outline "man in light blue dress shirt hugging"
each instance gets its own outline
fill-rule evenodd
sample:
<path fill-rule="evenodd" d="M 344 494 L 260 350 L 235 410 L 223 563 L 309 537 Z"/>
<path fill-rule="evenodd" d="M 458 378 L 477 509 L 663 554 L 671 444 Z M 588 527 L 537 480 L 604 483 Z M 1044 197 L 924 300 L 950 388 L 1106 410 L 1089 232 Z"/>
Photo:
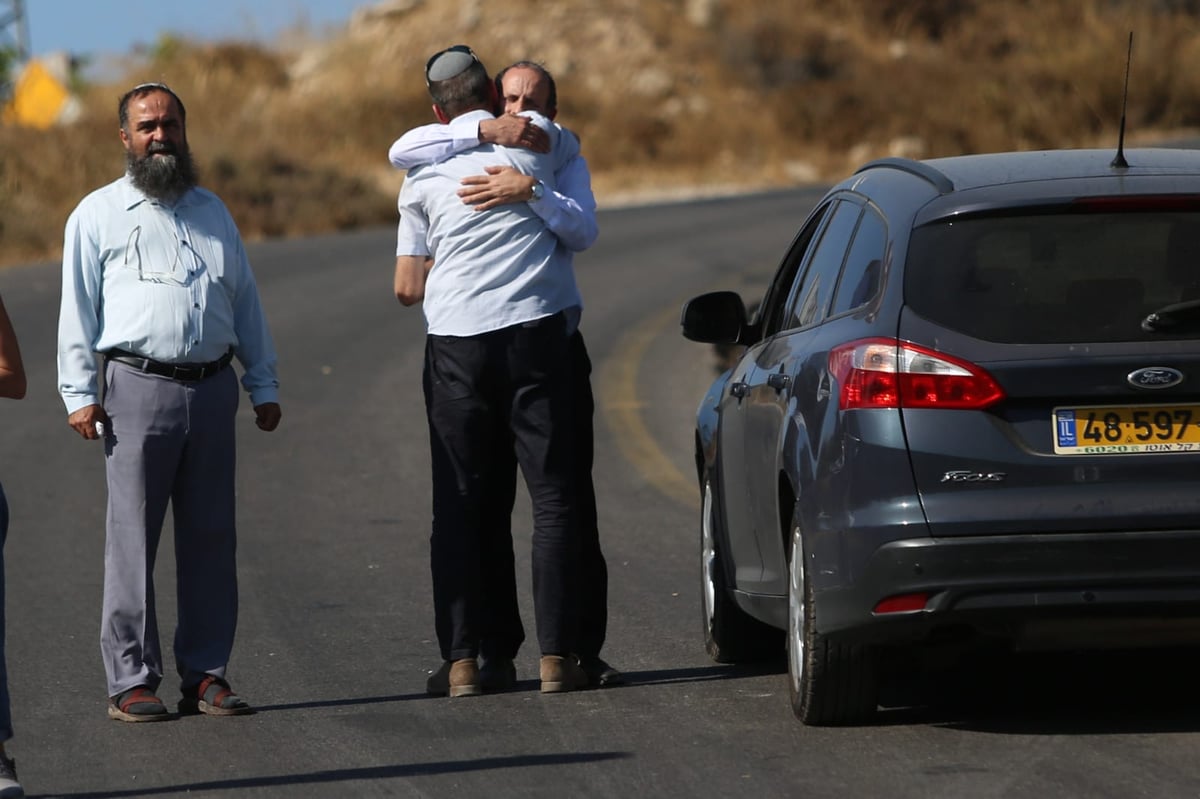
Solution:
<path fill-rule="evenodd" d="M 456 191 L 462 180 L 498 163 L 513 166 L 552 191 L 557 170 L 578 154 L 578 142 L 543 118 L 537 122 L 549 136 L 549 153 L 482 145 L 410 171 L 400 193 L 394 293 L 405 306 L 422 301 L 427 324 L 424 384 L 433 470 L 433 523 L 431 553 L 436 630 L 443 663 L 426 684 L 429 694 L 470 697 L 484 690 L 477 660 L 487 627 L 487 570 L 498 567 L 488 556 L 506 544 L 490 514 L 499 457 L 515 449 L 533 505 L 532 567 L 541 692 L 558 693 L 586 686 L 587 677 L 574 658 L 577 638 L 577 609 L 573 589 L 578 561 L 578 542 L 568 347 L 572 310 L 582 306 L 568 253 L 528 204 L 505 204 L 481 213 L 462 203 Z M 485 68 L 469 47 L 457 45 L 434 55 L 427 64 L 426 79 L 440 122 L 462 119 L 468 127 L 491 117 L 496 95 Z"/>
<path fill-rule="evenodd" d="M 407 170 L 443 161 L 451 155 L 489 143 L 548 153 L 551 138 L 539 125 L 535 113 L 553 121 L 558 113 L 556 80 L 543 65 L 529 61 L 519 61 L 501 70 L 494 79 L 503 114 L 476 120 L 472 115 L 463 115 L 447 124 L 429 124 L 407 131 L 388 149 L 391 165 Z M 594 399 L 590 381 L 591 361 L 578 323 L 582 308 L 574 308 L 569 316 L 573 330 L 569 341 L 575 432 L 574 454 L 579 538 L 579 629 L 577 654 L 592 686 L 618 685 L 623 679 L 619 671 L 600 657 L 607 630 L 608 569 L 600 542 L 596 496 L 592 478 Z M 589 248 L 597 238 L 596 202 L 591 187 L 591 175 L 581 153 L 560 166 L 554 173 L 555 187 L 548 189 L 536 178 L 500 164 L 487 167 L 486 174 L 465 177 L 456 195 L 479 212 L 509 204 L 528 204 L 571 255 Z M 489 618 L 481 646 L 480 678 L 485 690 L 501 690 L 516 684 L 515 656 L 525 637 L 520 617 L 514 571 L 503 564 L 513 561 L 510 521 L 516 490 L 516 455 L 497 463 L 497 474 L 491 479 L 490 516 L 499 529 L 487 576 L 495 579 L 485 584 Z M 574 135 L 560 128 L 561 135 Z"/>

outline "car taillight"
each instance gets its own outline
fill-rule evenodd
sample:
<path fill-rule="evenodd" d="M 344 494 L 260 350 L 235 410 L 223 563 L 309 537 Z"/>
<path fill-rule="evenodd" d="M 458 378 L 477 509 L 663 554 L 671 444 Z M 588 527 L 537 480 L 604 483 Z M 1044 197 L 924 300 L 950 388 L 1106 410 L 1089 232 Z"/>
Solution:
<path fill-rule="evenodd" d="M 892 339 L 874 338 L 851 342 L 834 348 L 829 355 L 829 368 L 839 387 L 839 408 L 843 410 L 866 408 L 915 408 L 982 409 L 1002 400 L 1005 393 L 989 374 L 969 362 L 913 344 Z"/>

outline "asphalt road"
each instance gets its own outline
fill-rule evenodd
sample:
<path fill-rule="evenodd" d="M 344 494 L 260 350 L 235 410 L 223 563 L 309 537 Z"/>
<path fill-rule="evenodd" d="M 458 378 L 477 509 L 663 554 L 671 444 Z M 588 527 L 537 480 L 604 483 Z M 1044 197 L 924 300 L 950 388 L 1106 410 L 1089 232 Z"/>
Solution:
<path fill-rule="evenodd" d="M 8 659 L 17 736 L 10 745 L 30 796 L 117 797 L 499 796 L 1020 797 L 1032 796 L 1180 797 L 1200 794 L 1195 655 L 1163 652 L 948 662 L 910 682 L 908 707 L 888 710 L 871 727 L 804 729 L 790 714 L 782 659 L 752 667 L 716 666 L 704 654 L 700 627 L 696 491 L 691 470 L 692 412 L 712 374 L 711 351 L 677 335 L 680 302 L 701 291 L 733 287 L 752 300 L 768 279 L 816 195 L 797 192 L 601 213 L 601 242 L 577 259 L 598 402 L 596 479 L 610 578 L 610 633 L 605 655 L 629 677 L 624 687 L 550 696 L 537 692 L 535 651 L 527 644 L 520 657 L 518 691 L 461 700 L 427 698 L 425 676 L 437 665 L 428 574 L 429 483 L 427 434 L 419 383 L 424 328 L 419 310 L 401 308 L 390 295 L 392 230 L 266 243 L 249 248 L 281 357 L 283 423 L 275 434 L 259 432 L 244 401 L 239 422 L 241 624 L 229 678 L 259 713 L 239 718 L 190 717 L 150 726 L 108 721 L 98 642 L 104 502 L 102 450 L 69 431 L 55 388 L 54 358 L 59 276 L 53 264 L 0 270 L 0 291 L 18 329 L 32 384 L 27 400 L 3 403 L 0 473 L 13 512 L 7 548 Z M 164 644 L 173 632 L 173 550 L 167 529 L 156 575 Z M 516 535 L 527 628 L 534 629 L 528 590 L 528 535 Z M 528 505 L 520 499 L 515 530 L 528 530 Z M 177 684 L 168 678 L 160 693 L 173 704 Z"/>

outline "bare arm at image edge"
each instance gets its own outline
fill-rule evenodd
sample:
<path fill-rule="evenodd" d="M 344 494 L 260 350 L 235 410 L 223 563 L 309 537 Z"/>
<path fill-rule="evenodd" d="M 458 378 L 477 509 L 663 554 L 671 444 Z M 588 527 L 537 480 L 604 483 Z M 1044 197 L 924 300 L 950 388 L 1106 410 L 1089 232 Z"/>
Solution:
<path fill-rule="evenodd" d="M 0 298 L 0 396 L 19 400 L 25 396 L 27 385 L 26 377 L 14 327 Z"/>

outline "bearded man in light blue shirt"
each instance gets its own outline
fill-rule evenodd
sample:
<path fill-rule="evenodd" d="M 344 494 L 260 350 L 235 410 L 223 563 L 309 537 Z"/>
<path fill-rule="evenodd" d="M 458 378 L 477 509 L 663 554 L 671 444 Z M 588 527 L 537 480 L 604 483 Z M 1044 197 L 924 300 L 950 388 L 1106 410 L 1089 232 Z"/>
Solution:
<path fill-rule="evenodd" d="M 232 359 L 238 359 L 259 429 L 273 431 L 281 419 L 274 347 L 240 234 L 226 207 L 214 194 L 198 187 L 186 135 L 186 111 L 180 98 L 164 84 L 141 84 L 118 101 L 119 133 L 126 152 L 127 174 L 84 198 L 66 221 L 58 341 L 59 388 L 71 427 L 86 440 L 104 440 L 108 495 L 101 639 L 111 718 L 128 722 L 159 721 L 171 716 L 155 692 L 164 676 L 153 593 L 154 562 L 167 505 L 172 506 L 175 531 L 178 620 L 173 650 L 182 694 L 179 712 L 227 716 L 253 712 L 224 679 L 237 622 L 235 503 L 235 417 L 239 395 Z M 104 356 L 104 394 L 102 402 L 96 352 Z"/>

